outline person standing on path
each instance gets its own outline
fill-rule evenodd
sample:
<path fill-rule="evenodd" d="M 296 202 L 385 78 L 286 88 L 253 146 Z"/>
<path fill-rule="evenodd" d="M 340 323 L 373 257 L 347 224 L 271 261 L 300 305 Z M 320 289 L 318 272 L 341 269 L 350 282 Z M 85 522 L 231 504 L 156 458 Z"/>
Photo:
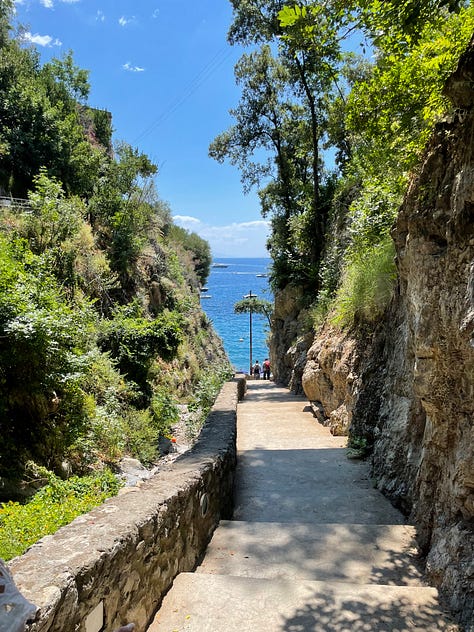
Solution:
<path fill-rule="evenodd" d="M 267 379 L 270 380 L 270 362 L 268 358 L 266 358 L 263 363 L 263 379 Z"/>
<path fill-rule="evenodd" d="M 258 360 L 256 360 L 253 370 L 254 379 L 260 379 L 260 374 L 261 368 Z"/>

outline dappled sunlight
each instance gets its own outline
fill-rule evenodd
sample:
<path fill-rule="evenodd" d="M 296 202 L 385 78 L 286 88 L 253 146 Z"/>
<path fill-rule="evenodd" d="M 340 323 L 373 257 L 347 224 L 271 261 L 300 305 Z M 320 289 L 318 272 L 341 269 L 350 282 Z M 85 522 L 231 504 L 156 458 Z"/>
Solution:
<path fill-rule="evenodd" d="M 306 604 L 289 617 L 282 616 L 280 631 L 285 632 L 339 632 L 349 629 L 353 632 L 406 632 L 410 631 L 437 632 L 454 630 L 453 624 L 445 620 L 434 599 L 420 604 L 406 596 L 397 596 L 397 588 L 384 587 L 378 601 L 375 600 L 372 591 L 362 588 L 358 591 L 354 590 L 352 595 L 345 596 L 329 590 L 322 594 L 315 591 L 313 595 L 307 598 Z"/>

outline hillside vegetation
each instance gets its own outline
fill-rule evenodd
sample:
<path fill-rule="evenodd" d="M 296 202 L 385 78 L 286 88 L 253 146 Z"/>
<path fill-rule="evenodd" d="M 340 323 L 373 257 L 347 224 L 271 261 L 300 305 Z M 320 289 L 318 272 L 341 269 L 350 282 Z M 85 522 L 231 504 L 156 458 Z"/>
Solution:
<path fill-rule="evenodd" d="M 11 27 L 13 1 L 0 1 L 0 194 L 4 196 L 0 210 L 0 487 L 3 498 L 20 495 L 26 482 L 35 487 L 53 476 L 86 475 L 114 465 L 125 455 L 136 457 L 148 465 L 158 458 L 158 437 L 167 436 L 178 415 L 177 404 L 185 402 L 204 410 L 229 369 L 225 353 L 199 303 L 199 289 L 207 279 L 211 257 L 208 243 L 174 225 L 168 205 L 158 196 L 153 179 L 158 169 L 147 156 L 124 142 L 112 142 L 112 116 L 87 106 L 88 72 L 75 66 L 71 52 L 42 66 L 34 49 L 23 45 Z"/>

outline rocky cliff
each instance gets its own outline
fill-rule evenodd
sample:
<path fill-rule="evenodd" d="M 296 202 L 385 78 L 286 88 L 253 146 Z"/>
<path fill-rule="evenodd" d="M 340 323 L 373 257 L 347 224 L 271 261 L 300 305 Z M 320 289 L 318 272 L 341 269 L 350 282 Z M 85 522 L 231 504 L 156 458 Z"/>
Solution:
<path fill-rule="evenodd" d="M 420 546 L 426 557 L 427 573 L 464 624 L 474 625 L 474 247 L 474 46 L 473 42 L 445 88 L 456 109 L 454 116 L 438 125 L 426 151 L 421 169 L 411 182 L 393 232 L 397 253 L 398 287 L 385 318 L 375 332 L 351 334 L 336 332 L 327 327 L 322 330 L 308 351 L 301 349 L 295 371 L 285 370 L 295 380 L 303 364 L 302 385 L 319 418 L 332 426 L 334 432 L 344 432 L 350 427 L 351 435 L 365 440 L 371 451 L 373 475 L 379 488 L 406 513 L 417 527 Z"/>

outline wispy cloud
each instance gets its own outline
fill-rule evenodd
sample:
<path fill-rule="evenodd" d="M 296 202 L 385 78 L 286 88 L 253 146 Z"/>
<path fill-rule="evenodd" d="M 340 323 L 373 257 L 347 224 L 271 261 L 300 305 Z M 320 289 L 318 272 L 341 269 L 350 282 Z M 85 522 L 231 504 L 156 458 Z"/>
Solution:
<path fill-rule="evenodd" d="M 29 32 L 25 32 L 22 37 L 24 41 L 41 46 L 46 47 L 61 46 L 62 42 L 59 39 L 51 37 L 50 35 L 33 34 Z"/>
<path fill-rule="evenodd" d="M 127 71 L 130 72 L 144 72 L 145 70 L 145 68 L 139 66 L 135 66 L 133 65 L 129 62 L 123 64 L 122 68 Z"/>
<path fill-rule="evenodd" d="M 99 9 L 96 14 L 96 21 L 100 22 L 104 22 L 105 20 L 105 15 L 103 11 Z"/>
<path fill-rule="evenodd" d="M 192 216 L 182 215 L 174 215 L 173 220 L 178 225 L 198 234 L 209 242 L 213 253 L 218 256 L 268 256 L 265 245 L 268 238 L 270 227 L 270 222 L 263 220 L 226 224 L 222 226 L 211 226 Z"/>
<path fill-rule="evenodd" d="M 154 19 L 158 18 L 158 17 L 160 13 L 160 9 L 158 8 L 154 10 L 152 14 L 152 18 L 154 18 Z"/>
<path fill-rule="evenodd" d="M 173 216 L 173 221 L 182 225 L 194 225 L 202 223 L 199 219 L 191 216 L 181 215 L 177 215 Z"/>
<path fill-rule="evenodd" d="M 40 4 L 44 7 L 48 9 L 53 9 L 54 7 L 54 0 L 40 0 Z M 58 0 L 56 1 L 61 2 L 67 4 L 73 4 L 81 1 L 79 0 Z M 23 4 L 23 0 L 17 0 L 17 4 Z"/>
<path fill-rule="evenodd" d="M 121 16 L 118 22 L 123 28 L 129 24 L 134 22 L 136 18 L 133 16 L 129 18 L 124 17 L 126 16 Z"/>

